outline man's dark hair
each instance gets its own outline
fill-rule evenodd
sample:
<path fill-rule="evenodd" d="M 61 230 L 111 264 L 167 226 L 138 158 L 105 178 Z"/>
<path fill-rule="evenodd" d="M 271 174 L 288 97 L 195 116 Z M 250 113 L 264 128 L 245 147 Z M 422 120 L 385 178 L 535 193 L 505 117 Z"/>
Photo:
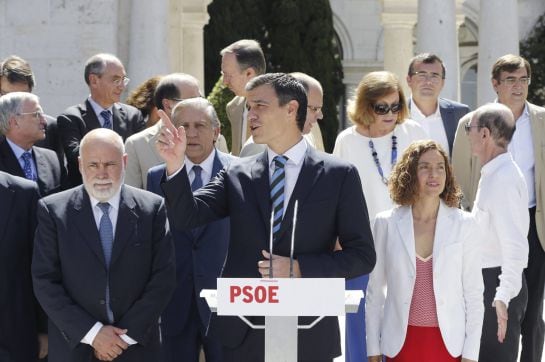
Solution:
<path fill-rule="evenodd" d="M 249 68 L 253 68 L 257 75 L 264 74 L 266 70 L 266 66 L 264 54 L 258 42 L 254 40 L 247 39 L 243 39 L 229 45 L 220 51 L 220 55 L 222 56 L 227 53 L 231 53 L 235 54 L 239 67 L 241 71 L 245 70 Z"/>
<path fill-rule="evenodd" d="M 268 73 L 255 77 L 249 81 L 246 86 L 246 91 L 250 91 L 262 85 L 270 85 L 274 90 L 278 98 L 280 106 L 283 106 L 292 100 L 297 101 L 299 105 L 296 118 L 298 128 L 302 131 L 306 120 L 307 106 L 307 95 L 305 89 L 299 80 L 288 74 L 282 73 Z"/>
<path fill-rule="evenodd" d="M 15 55 L 11 55 L 2 61 L 0 67 L 0 76 L 5 77 L 9 83 L 24 83 L 28 85 L 30 92 L 34 88 L 35 84 L 35 78 L 29 63 L 21 57 Z"/>
<path fill-rule="evenodd" d="M 499 82 L 501 73 L 503 71 L 510 73 L 514 72 L 521 68 L 526 68 L 528 78 L 531 77 L 531 67 L 528 61 L 524 58 L 518 55 L 508 54 L 497 59 L 492 68 L 492 78 Z"/>
<path fill-rule="evenodd" d="M 417 55 L 411 59 L 408 71 L 408 75 L 411 76 L 414 74 L 414 66 L 416 63 L 431 64 L 435 63 L 436 62 L 440 63 L 442 70 L 442 78 L 445 79 L 446 75 L 446 69 L 443 62 L 441 58 L 435 54 L 431 53 L 422 53 Z"/>
<path fill-rule="evenodd" d="M 106 68 L 109 63 L 117 63 L 122 64 L 121 62 L 115 55 L 106 53 L 100 53 L 102 54 L 97 54 L 91 57 L 86 61 L 84 71 L 84 76 L 86 84 L 89 86 L 90 82 L 89 78 L 92 73 L 93 74 L 100 76 L 103 74 Z"/>
<path fill-rule="evenodd" d="M 197 80 L 193 76 L 183 73 L 171 73 L 171 74 L 164 76 L 159 82 L 157 86 L 153 97 L 155 106 L 159 109 L 164 110 L 163 103 L 162 101 L 165 99 L 169 99 L 176 100 L 187 98 L 187 96 L 182 95 L 179 88 L 180 82 L 186 81 L 189 82 L 193 82 L 197 85 Z"/>

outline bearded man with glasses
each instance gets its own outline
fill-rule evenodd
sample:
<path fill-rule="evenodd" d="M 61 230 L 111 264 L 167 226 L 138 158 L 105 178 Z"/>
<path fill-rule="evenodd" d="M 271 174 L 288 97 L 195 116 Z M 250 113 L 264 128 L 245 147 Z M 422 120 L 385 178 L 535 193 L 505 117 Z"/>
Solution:
<path fill-rule="evenodd" d="M 545 109 L 527 102 L 528 88 L 531 82 L 531 69 L 528 61 L 517 55 L 508 54 L 501 57 L 494 63 L 492 70 L 492 85 L 497 94 L 496 102 L 503 104 L 509 108 L 514 116 L 516 128 L 511 141 L 507 148 L 524 176 L 528 191 L 528 211 L 530 218 L 530 228 L 528 234 L 529 256 L 528 265 L 523 274 L 528 286 L 528 302 L 521 327 L 522 345 L 520 361 L 540 361 L 542 357 L 545 331 L 545 325 L 543 319 L 543 298 L 545 286 L 545 213 L 543 209 L 545 202 Z M 455 174 L 464 194 L 463 205 L 467 210 L 473 205 L 480 176 L 481 164 L 477 158 L 471 156 L 468 137 L 464 133 L 464 128 L 472 118 L 471 113 L 460 120 L 454 143 L 453 159 L 452 160 Z"/>
<path fill-rule="evenodd" d="M 80 142 L 84 135 L 92 129 L 101 128 L 107 128 L 111 129 L 120 135 L 124 142 L 129 136 L 145 129 L 145 121 L 140 111 L 134 107 L 120 103 L 121 96 L 129 82 L 123 65 L 119 59 L 111 54 L 97 54 L 88 59 L 85 66 L 84 77 L 90 92 L 89 97 L 81 104 L 69 107 L 57 119 L 60 138 L 66 155 L 69 181 L 69 186 L 77 186 L 83 182 L 78 167 L 78 150 Z"/>

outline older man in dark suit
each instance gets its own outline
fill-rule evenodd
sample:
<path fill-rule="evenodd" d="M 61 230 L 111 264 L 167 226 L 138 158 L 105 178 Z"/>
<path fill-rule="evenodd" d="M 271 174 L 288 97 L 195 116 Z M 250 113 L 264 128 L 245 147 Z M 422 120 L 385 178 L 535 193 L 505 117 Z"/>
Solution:
<path fill-rule="evenodd" d="M 36 296 L 49 317 L 49 362 L 71 362 L 105 360 L 128 361 L 158 361 L 160 348 L 159 317 L 168 302 L 175 287 L 175 272 L 172 243 L 166 222 L 166 214 L 163 199 L 149 192 L 122 185 L 126 159 L 122 138 L 111 130 L 98 129 L 90 132 L 82 139 L 80 150 L 80 167 L 84 185 L 41 199 L 38 205 L 38 228 L 36 233 L 32 271 Z"/>
<path fill-rule="evenodd" d="M 110 54 L 97 54 L 88 59 L 85 66 L 84 76 L 90 91 L 90 95 L 84 103 L 70 107 L 57 117 L 58 129 L 66 156 L 69 181 L 69 186 L 75 186 L 81 184 L 81 175 L 78 168 L 78 146 L 83 136 L 92 129 L 101 128 L 112 129 L 121 136 L 124 142 L 131 135 L 145 129 L 145 122 L 140 111 L 134 107 L 120 103 L 120 98 L 129 81 L 122 63 L 118 58 Z"/>
<path fill-rule="evenodd" d="M 199 296 L 202 289 L 217 289 L 216 280 L 220 275 L 224 262 L 229 242 L 229 218 L 224 218 L 197 228 L 185 231 L 177 230 L 172 231 L 175 244 L 177 273 L 177 288 L 167 308 L 161 317 L 165 355 L 162 362 L 177 362 L 182 355 L 184 360 L 198 362 L 201 345 L 208 362 L 223 362 L 221 347 L 218 341 L 206 336 L 206 332 L 210 316 L 210 310 L 204 299 Z M 213 107 L 205 98 L 194 98 L 182 101 L 172 111 L 172 121 L 177 127 L 183 126 L 188 136 L 188 142 L 191 146 L 186 149 L 186 170 L 191 181 L 192 189 L 196 190 L 206 184 L 235 158 L 217 150 L 214 146 L 220 130 L 220 123 Z M 165 165 L 152 167 L 148 173 L 148 190 L 164 196 L 160 184 L 165 171 Z"/>
<path fill-rule="evenodd" d="M 33 362 L 38 360 L 40 346 L 40 357 L 44 357 L 47 353 L 46 323 L 32 290 L 32 284 L 30 268 L 33 238 L 36 225 L 36 207 L 38 199 L 38 192 L 36 184 L 30 181 L 4 173 L 0 172 L 0 339 L 0 362 Z M 38 332 L 42 333 L 38 339 Z"/>
<path fill-rule="evenodd" d="M 248 121 L 255 143 L 267 143 L 267 150 L 256 156 L 235 160 L 211 182 L 193 194 L 187 174 L 185 156 L 186 150 L 191 144 L 183 128 L 177 129 L 167 120 L 159 138 L 158 148 L 166 163 L 166 180 L 162 185 L 166 198 L 170 221 L 176 228 L 185 229 L 230 216 L 231 232 L 228 253 L 222 277 L 268 277 L 270 257 L 275 277 L 288 277 L 291 234 L 295 200 L 299 204 L 295 242 L 293 273 L 295 277 L 338 277 L 351 278 L 371 272 L 375 263 L 375 253 L 369 219 L 358 173 L 354 166 L 308 147 L 301 134 L 306 119 L 307 99 L 303 86 L 289 74 L 277 73 L 258 76 L 247 84 Z M 236 317 L 212 316 L 210 334 L 219 337 L 223 347 L 224 361 L 262 361 L 264 356 L 264 330 L 252 330 Z M 325 318 L 311 329 L 299 331 L 298 360 L 330 361 L 341 353 L 337 318 Z M 276 255 L 268 254 L 269 233 L 272 227 Z M 335 250 L 336 239 L 343 250 Z M 273 226 L 269 225 L 272 211 L 274 215 Z"/>
<path fill-rule="evenodd" d="M 46 126 L 46 121 L 37 96 L 33 94 L 24 92 L 13 92 L 0 97 L 0 132 L 5 136 L 0 136 L 0 170 L 17 176 L 24 177 L 37 183 L 41 196 L 45 196 L 62 190 L 66 184 L 66 169 L 61 165 L 55 151 L 35 146 L 37 142 L 45 138 Z"/>

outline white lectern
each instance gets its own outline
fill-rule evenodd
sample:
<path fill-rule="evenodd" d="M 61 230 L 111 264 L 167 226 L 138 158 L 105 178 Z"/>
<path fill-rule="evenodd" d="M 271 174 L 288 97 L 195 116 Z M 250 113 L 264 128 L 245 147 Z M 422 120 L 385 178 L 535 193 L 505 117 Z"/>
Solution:
<path fill-rule="evenodd" d="M 310 329 L 326 316 L 336 316 L 357 312 L 360 301 L 363 297 L 363 291 L 344 291 L 345 280 L 341 278 L 288 278 L 266 279 L 230 278 L 218 278 L 218 290 L 202 290 L 200 296 L 205 298 L 211 310 L 219 315 L 237 316 L 253 329 L 265 329 L 265 362 L 297 362 L 297 337 L 298 329 Z M 298 325 L 298 316 L 318 316 L 315 321 L 308 325 Z M 256 325 L 250 322 L 245 316 L 265 316 L 265 325 Z"/>

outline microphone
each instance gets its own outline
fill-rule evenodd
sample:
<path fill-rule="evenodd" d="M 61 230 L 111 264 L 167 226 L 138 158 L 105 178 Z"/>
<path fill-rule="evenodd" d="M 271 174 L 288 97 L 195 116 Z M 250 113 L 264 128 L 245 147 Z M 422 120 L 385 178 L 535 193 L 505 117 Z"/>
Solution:
<path fill-rule="evenodd" d="M 290 245 L 290 259 L 289 274 L 290 278 L 294 278 L 293 271 L 293 265 L 294 255 L 293 257 L 294 251 L 294 244 L 296 225 L 297 218 L 298 204 L 298 200 L 295 200 L 294 206 L 294 210 L 292 224 L 291 247 Z"/>

